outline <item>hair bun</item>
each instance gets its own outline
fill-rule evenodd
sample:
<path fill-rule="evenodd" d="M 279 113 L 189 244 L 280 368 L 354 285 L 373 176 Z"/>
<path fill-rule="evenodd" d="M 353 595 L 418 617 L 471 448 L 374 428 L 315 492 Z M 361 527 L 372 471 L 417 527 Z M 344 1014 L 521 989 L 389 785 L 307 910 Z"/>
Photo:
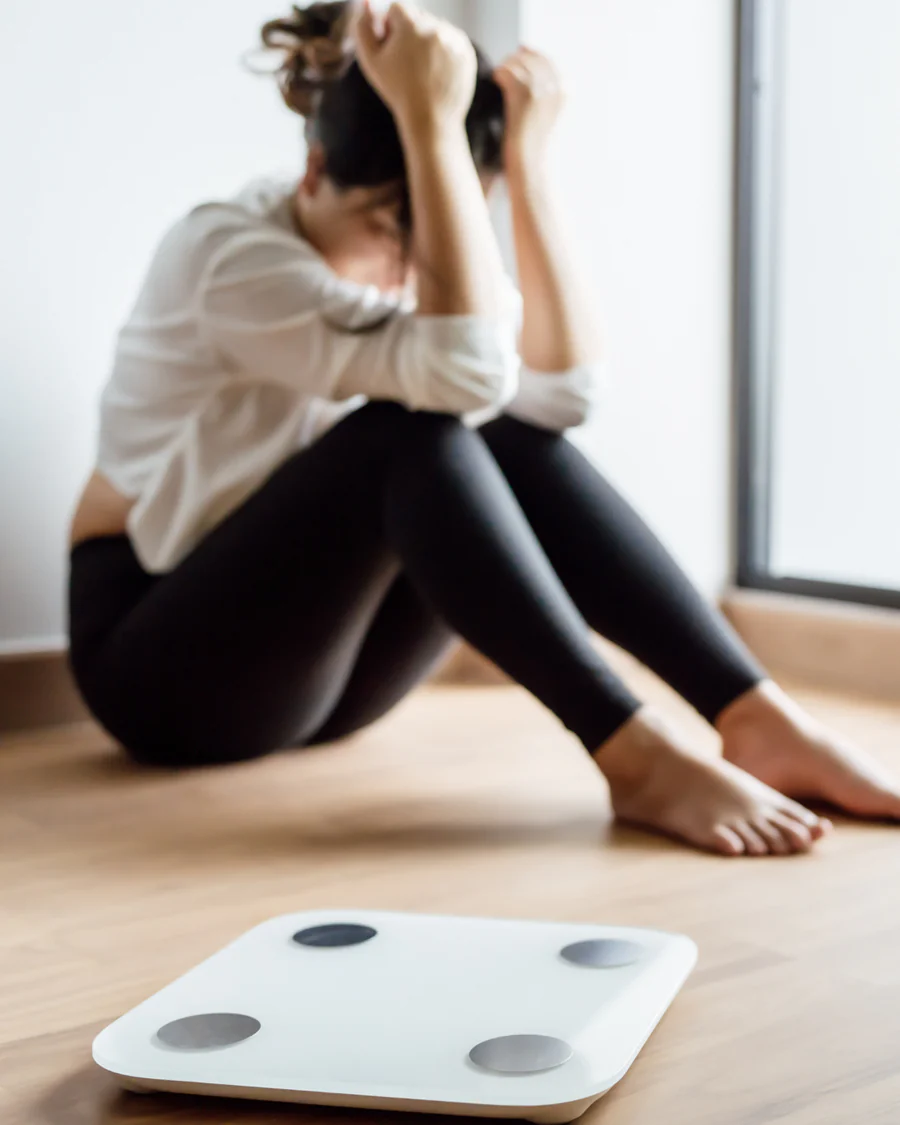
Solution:
<path fill-rule="evenodd" d="M 294 6 L 292 16 L 270 21 L 262 27 L 261 36 L 264 47 L 283 52 L 284 58 L 277 75 L 283 98 L 290 108 L 305 117 L 314 116 L 325 85 L 342 77 L 354 59 L 353 26 L 360 7 L 359 0 L 337 0 L 337 2 L 316 2 L 305 8 Z"/>

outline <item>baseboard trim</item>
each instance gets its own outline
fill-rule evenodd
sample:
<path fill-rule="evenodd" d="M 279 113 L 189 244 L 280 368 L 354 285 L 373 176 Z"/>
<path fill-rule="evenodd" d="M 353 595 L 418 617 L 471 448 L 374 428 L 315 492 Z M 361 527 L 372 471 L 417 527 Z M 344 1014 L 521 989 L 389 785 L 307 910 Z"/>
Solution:
<path fill-rule="evenodd" d="M 0 735 L 83 721 L 91 717 L 71 676 L 66 651 L 46 651 L 15 654 L 0 654 Z M 443 685 L 492 686 L 510 683 L 507 677 L 488 660 L 466 645 L 459 645 L 430 678 L 430 682 Z"/>
<path fill-rule="evenodd" d="M 81 721 L 89 717 L 72 678 L 65 651 L 51 651 L 0 656 L 0 733 L 9 733 Z"/>
<path fill-rule="evenodd" d="M 893 702 L 900 701 L 900 611 L 736 588 L 722 598 L 723 611 L 757 657 L 777 677 L 819 688 L 859 694 Z M 73 681 L 65 652 L 52 651 L 15 655 L 0 655 L 0 734 L 83 721 L 90 717 Z M 459 646 L 431 678 L 432 684 L 498 686 L 511 682 L 496 666 L 465 644 Z"/>
<path fill-rule="evenodd" d="M 0 735 L 83 721 L 91 717 L 73 681 L 65 650 L 0 655 Z M 493 686 L 510 683 L 509 679 L 488 660 L 466 645 L 459 645 L 429 679 L 431 683 L 448 685 Z"/>
<path fill-rule="evenodd" d="M 721 601 L 724 612 L 753 652 L 774 675 L 813 687 L 859 694 L 891 702 L 900 701 L 900 611 L 791 595 L 733 588 Z"/>

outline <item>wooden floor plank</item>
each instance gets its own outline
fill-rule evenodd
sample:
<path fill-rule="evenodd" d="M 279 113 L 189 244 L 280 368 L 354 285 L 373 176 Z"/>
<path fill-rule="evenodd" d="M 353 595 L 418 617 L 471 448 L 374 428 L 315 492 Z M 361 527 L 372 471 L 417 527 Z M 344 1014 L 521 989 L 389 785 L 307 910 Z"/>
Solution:
<path fill-rule="evenodd" d="M 439 688 L 422 691 L 371 731 L 340 746 L 274 757 L 264 762 L 184 775 L 142 772 L 129 766 L 90 724 L 8 738 L 0 751 L 0 1108 L 4 1125 L 157 1125 L 391 1122 L 391 1116 L 121 1094 L 90 1062 L 90 1040 L 101 1027 L 248 928 L 272 915 L 309 908 L 350 906 L 658 926 L 690 933 L 701 946 L 700 966 L 627 1078 L 587 1119 L 600 1125 L 892 1125 L 900 1119 L 900 830 L 845 822 L 815 855 L 787 860 L 720 860 L 612 824 L 602 780 L 572 738 L 518 688 Z M 900 768 L 900 707 L 806 692 L 810 708 Z M 708 736 L 665 691 L 637 676 L 643 689 Z"/>

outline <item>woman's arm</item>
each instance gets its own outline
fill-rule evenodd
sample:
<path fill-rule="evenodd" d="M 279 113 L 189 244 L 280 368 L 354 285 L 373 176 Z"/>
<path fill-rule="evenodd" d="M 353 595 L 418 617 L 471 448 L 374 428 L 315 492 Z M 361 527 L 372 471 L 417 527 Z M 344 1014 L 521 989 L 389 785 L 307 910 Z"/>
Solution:
<path fill-rule="evenodd" d="M 535 372 L 563 373 L 597 363 L 602 357 L 601 341 L 589 286 L 577 268 L 560 215 L 560 207 L 551 183 L 547 153 L 549 139 L 565 100 L 553 64 L 536 52 L 523 47 L 494 72 L 504 92 L 507 110 L 506 165 L 518 269 L 524 305 L 520 347 L 524 364 Z"/>
<path fill-rule="evenodd" d="M 228 367 L 254 379 L 337 401 L 357 395 L 400 402 L 413 409 L 462 414 L 495 408 L 509 402 L 516 392 L 520 362 L 516 351 L 515 324 L 477 315 L 413 315 L 400 311 L 377 290 L 341 279 L 309 248 L 291 234 L 249 226 L 231 211 L 210 211 L 187 222 L 183 237 L 188 251 L 199 244 L 204 250 L 215 239 L 221 246 L 203 266 L 199 300 L 204 337 Z M 193 227 L 201 222 L 210 229 L 199 232 Z M 365 332 L 366 325 L 380 326 Z"/>
<path fill-rule="evenodd" d="M 508 283 L 465 131 L 465 120 L 477 78 L 473 46 L 463 33 L 412 8 L 395 4 L 387 14 L 383 34 L 366 8 L 357 25 L 358 55 L 363 71 L 394 113 L 405 149 L 414 221 L 413 246 L 418 272 L 418 314 L 387 316 L 378 291 L 341 280 L 295 239 L 234 223 L 235 229 L 220 231 L 220 245 L 203 269 L 200 302 L 207 339 L 226 362 L 250 376 L 339 401 L 357 395 L 402 402 L 414 409 L 464 414 L 503 406 L 515 396 L 519 369 L 514 322 L 508 311 Z M 340 330 L 381 323 L 377 330 L 357 333 Z"/>
<path fill-rule="evenodd" d="M 365 9 L 358 26 L 359 60 L 365 74 L 394 114 L 406 156 L 413 217 L 413 252 L 418 274 L 419 315 L 425 316 L 479 315 L 493 318 L 501 316 L 504 281 L 502 260 L 482 187 L 472 158 L 464 125 L 475 87 L 476 59 L 472 44 L 462 31 L 411 6 L 394 4 L 387 13 L 383 34 L 379 34 L 371 9 Z"/>
<path fill-rule="evenodd" d="M 376 332 L 347 333 L 340 328 L 380 323 L 385 311 L 375 290 L 340 280 L 294 238 L 235 225 L 235 231 L 221 231 L 221 243 L 204 269 L 199 301 L 208 341 L 229 364 L 253 377 L 337 400 L 359 395 L 395 400 L 415 409 L 465 414 L 505 405 L 514 397 L 521 364 L 515 350 L 515 325 L 508 309 L 508 284 L 464 127 L 476 80 L 476 52 L 462 32 L 417 10 L 395 4 L 389 9 L 383 35 L 368 8 L 358 22 L 358 51 L 361 68 L 394 114 L 405 149 L 414 220 L 413 246 L 418 272 L 417 315 L 390 315 Z"/>

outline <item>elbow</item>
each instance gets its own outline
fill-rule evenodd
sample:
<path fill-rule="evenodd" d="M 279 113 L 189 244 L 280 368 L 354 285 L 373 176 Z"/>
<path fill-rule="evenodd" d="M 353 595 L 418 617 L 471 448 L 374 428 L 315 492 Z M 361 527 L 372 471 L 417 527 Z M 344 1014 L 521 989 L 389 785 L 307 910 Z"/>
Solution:
<path fill-rule="evenodd" d="M 561 433 L 583 426 L 595 416 L 595 402 L 582 399 L 569 398 L 551 403 L 544 403 L 537 409 L 524 404 L 520 408 L 516 404 L 510 409 L 510 413 L 521 420 L 551 431 Z"/>
<path fill-rule="evenodd" d="M 564 373 L 552 374 L 536 372 L 526 368 L 522 372 L 520 393 L 508 412 L 521 420 L 552 431 L 562 432 L 582 426 L 595 417 L 606 382 L 605 368 L 600 365 L 586 365 Z"/>
<path fill-rule="evenodd" d="M 517 355 L 514 353 L 508 356 L 497 357 L 481 365 L 477 378 L 472 379 L 468 390 L 469 402 L 465 408 L 465 412 L 484 410 L 502 411 L 516 397 L 519 387 L 520 363 Z"/>
<path fill-rule="evenodd" d="M 457 356 L 433 363 L 427 379 L 428 393 L 421 408 L 463 415 L 484 411 L 501 412 L 516 396 L 518 391 L 520 363 L 517 355 L 511 351 L 509 354 L 471 355 L 465 358 Z"/>
<path fill-rule="evenodd" d="M 586 370 L 577 377 L 556 396 L 549 405 L 550 413 L 554 415 L 555 428 L 562 430 L 574 429 L 583 426 L 597 417 L 605 388 L 605 372 L 603 368 Z"/>
<path fill-rule="evenodd" d="M 468 316 L 464 317 L 418 317 L 415 322 L 416 348 L 411 352 L 406 383 L 408 401 L 416 409 L 449 413 L 461 416 L 489 411 L 498 412 L 514 399 L 518 392 L 521 363 L 517 350 L 515 324 Z"/>
<path fill-rule="evenodd" d="M 596 403 L 594 399 L 573 398 L 565 402 L 557 404 L 555 412 L 551 420 L 552 428 L 561 432 L 581 427 L 591 420 L 596 415 Z"/>

